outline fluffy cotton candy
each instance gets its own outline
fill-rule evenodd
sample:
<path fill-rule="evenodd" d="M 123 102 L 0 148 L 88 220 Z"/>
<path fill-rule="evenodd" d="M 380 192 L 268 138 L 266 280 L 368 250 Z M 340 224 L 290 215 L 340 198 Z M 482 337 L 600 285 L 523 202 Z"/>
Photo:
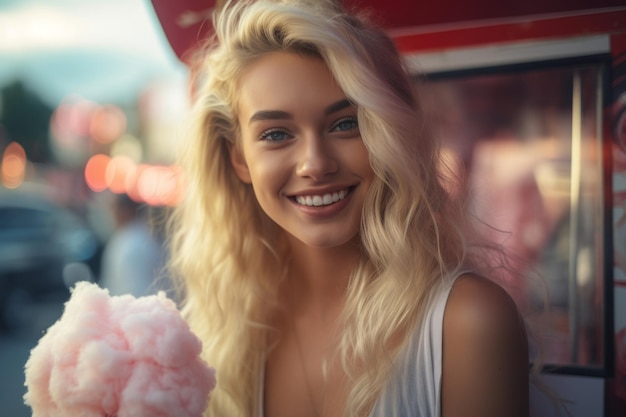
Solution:
<path fill-rule="evenodd" d="M 28 390 L 23 399 L 32 409 L 34 417 L 103 417 L 107 416 L 128 417 L 200 417 L 207 407 L 210 393 L 215 385 L 215 372 L 200 357 L 202 346 L 178 311 L 174 303 L 163 294 L 136 298 L 129 295 L 110 297 L 107 291 L 92 283 L 80 282 L 75 287 L 60 319 L 50 327 L 33 350 L 25 366 L 25 384 Z"/>

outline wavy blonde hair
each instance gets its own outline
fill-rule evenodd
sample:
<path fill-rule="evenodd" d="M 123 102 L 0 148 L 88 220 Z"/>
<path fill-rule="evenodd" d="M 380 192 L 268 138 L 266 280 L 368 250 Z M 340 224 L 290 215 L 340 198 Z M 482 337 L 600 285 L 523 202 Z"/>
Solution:
<path fill-rule="evenodd" d="M 260 377 L 268 347 L 268 317 L 278 306 L 276 287 L 286 275 L 286 247 L 275 224 L 270 221 L 257 204 L 251 186 L 241 182 L 230 165 L 229 146 L 236 146 L 239 129 L 236 118 L 238 81 L 243 70 L 261 55 L 278 50 L 321 57 L 350 101 L 357 105 L 359 127 L 376 177 L 364 203 L 360 236 L 363 244 L 362 258 L 351 278 L 342 319 L 345 330 L 337 353 L 352 384 L 344 415 L 360 417 L 369 413 L 389 375 L 393 360 L 403 343 L 391 343 L 400 334 L 403 341 L 421 316 L 431 289 L 466 262 L 463 204 L 451 197 L 444 187 L 438 149 L 427 127 L 413 91 L 414 87 L 390 38 L 363 18 L 344 12 L 336 1 L 324 0 L 243 1 L 228 3 L 214 18 L 215 35 L 197 57 L 198 76 L 189 134 L 181 147 L 179 165 L 186 171 L 187 189 L 186 199 L 174 211 L 170 223 L 172 258 L 171 267 L 184 284 L 184 313 L 204 344 L 205 359 L 217 369 L 218 385 L 211 398 L 208 416 L 253 416 L 259 404 Z"/>

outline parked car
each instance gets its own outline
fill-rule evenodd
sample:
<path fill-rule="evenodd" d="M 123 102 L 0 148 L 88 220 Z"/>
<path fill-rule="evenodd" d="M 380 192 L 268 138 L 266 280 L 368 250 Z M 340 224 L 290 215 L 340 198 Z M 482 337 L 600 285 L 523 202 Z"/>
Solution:
<path fill-rule="evenodd" d="M 68 282 L 68 265 L 70 271 L 77 265 L 83 265 L 83 270 L 98 255 L 99 243 L 94 233 L 72 212 L 51 202 L 38 193 L 13 190 L 0 189 L 0 328 L 12 328 L 11 311 L 18 303 L 16 299 L 36 302 L 53 294 L 66 293 L 72 282 Z M 69 280 L 77 279 L 75 273 Z"/>

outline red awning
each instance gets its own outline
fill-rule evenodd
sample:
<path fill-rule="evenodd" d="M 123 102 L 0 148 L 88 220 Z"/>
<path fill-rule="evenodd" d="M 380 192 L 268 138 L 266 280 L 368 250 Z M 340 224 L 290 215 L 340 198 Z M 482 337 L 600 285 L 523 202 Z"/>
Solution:
<path fill-rule="evenodd" d="M 475 0 L 471 2 L 464 0 L 438 0 L 434 3 L 420 0 L 344 0 L 345 6 L 369 10 L 373 20 L 385 28 L 390 29 L 411 28 L 430 25 L 451 24 L 474 21 L 569 12 L 580 10 L 597 9 L 623 6 L 623 0 L 529 0 L 516 2 L 497 0 Z M 166 35 L 176 55 L 183 60 L 186 52 L 192 48 L 211 31 L 210 17 L 217 0 L 151 0 Z"/>

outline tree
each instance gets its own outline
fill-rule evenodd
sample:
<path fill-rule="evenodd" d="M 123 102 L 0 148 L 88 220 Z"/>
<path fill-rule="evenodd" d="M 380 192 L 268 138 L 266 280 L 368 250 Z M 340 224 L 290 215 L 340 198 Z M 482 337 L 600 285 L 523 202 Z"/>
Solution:
<path fill-rule="evenodd" d="M 0 92 L 1 103 L 0 110 L 0 123 L 4 128 L 3 135 L 8 142 L 14 141 L 22 145 L 30 161 L 44 163 L 50 161 L 51 155 L 49 136 L 49 125 L 53 110 L 50 106 L 43 102 L 39 96 L 27 88 L 24 83 L 18 80 L 4 87 Z"/>

